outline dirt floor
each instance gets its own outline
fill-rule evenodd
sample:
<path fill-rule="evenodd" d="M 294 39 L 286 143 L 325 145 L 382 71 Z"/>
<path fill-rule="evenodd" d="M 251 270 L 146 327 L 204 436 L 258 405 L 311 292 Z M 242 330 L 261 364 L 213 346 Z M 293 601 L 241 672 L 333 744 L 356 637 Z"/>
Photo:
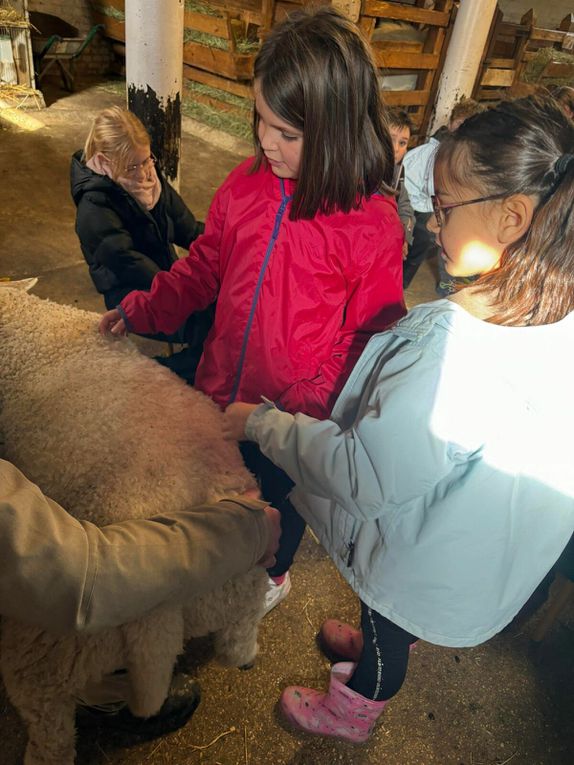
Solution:
<path fill-rule="evenodd" d="M 104 733 L 82 732 L 78 742 L 78 765 L 196 765 L 440 765 L 568 765 L 574 761 L 573 720 L 574 637 L 574 604 L 570 603 L 537 651 L 530 637 L 538 616 L 474 649 L 447 649 L 420 642 L 412 655 L 405 686 L 388 707 L 372 739 L 362 747 L 307 736 L 290 730 L 277 715 L 276 702 L 282 687 L 292 683 L 326 688 L 329 666 L 315 645 L 315 635 L 323 619 L 334 616 L 355 622 L 358 612 L 356 599 L 316 542 L 307 534 L 292 570 L 293 590 L 287 599 L 262 622 L 259 655 L 255 668 L 246 671 L 221 667 L 215 660 L 208 640 L 191 642 L 184 663 L 200 680 L 203 692 L 201 705 L 188 725 L 176 733 L 150 743 L 128 746 Z M 69 162 L 72 152 L 83 144 L 91 116 L 104 105 L 122 100 L 117 94 L 100 84 L 70 96 L 57 90 L 51 92 L 49 109 L 32 114 L 43 125 L 34 131 L 0 125 L 0 277 L 39 276 L 36 294 L 99 312 L 104 305 L 91 285 L 74 231 L 74 208 L 69 193 Z M 230 169 L 250 150 L 248 145 L 184 121 L 182 195 L 199 218 L 205 216 L 212 194 Z M 0 688 L 0 765 L 21 764 L 25 743 L 25 729 Z M 433 263 L 424 265 L 406 297 L 410 305 L 434 297 Z M 154 345 L 141 344 L 145 353 L 158 352 Z"/>

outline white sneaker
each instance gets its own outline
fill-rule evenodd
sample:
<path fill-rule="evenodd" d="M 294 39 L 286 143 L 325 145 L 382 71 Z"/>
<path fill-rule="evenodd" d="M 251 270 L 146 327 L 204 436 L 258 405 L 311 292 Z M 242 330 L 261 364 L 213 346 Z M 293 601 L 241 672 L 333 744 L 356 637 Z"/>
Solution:
<path fill-rule="evenodd" d="M 289 572 L 286 573 L 282 583 L 278 585 L 270 576 L 268 582 L 268 588 L 265 597 L 262 613 L 262 617 L 268 613 L 287 597 L 291 589 L 291 581 Z"/>

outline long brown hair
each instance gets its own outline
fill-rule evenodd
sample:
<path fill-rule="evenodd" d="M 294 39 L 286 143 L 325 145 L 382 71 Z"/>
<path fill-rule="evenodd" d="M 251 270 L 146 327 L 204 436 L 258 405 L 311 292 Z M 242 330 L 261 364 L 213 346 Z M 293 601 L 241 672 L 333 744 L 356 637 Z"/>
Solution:
<path fill-rule="evenodd" d="M 445 137 L 437 151 L 436 166 L 439 174 L 461 186 L 467 186 L 483 194 L 498 194 L 507 197 L 517 194 L 532 195 L 537 201 L 530 228 L 522 238 L 505 249 L 497 269 L 481 277 L 474 285 L 487 296 L 494 312 L 488 321 L 506 325 L 538 325 L 556 322 L 574 310 L 574 125 L 551 97 L 538 95 L 499 104 L 494 108 L 466 120 L 456 132 Z"/>
<path fill-rule="evenodd" d="M 355 25 L 332 8 L 321 8 L 314 11 L 298 11 L 273 29 L 265 40 L 256 58 L 254 74 L 266 103 L 272 111 L 304 135 L 300 169 L 290 213 L 290 219 L 312 218 L 319 212 L 329 214 L 337 210 L 347 212 L 359 206 L 363 197 L 367 197 L 379 190 L 391 194 L 394 156 L 378 85 L 376 71 L 370 51 Z M 254 137 L 256 149 L 255 172 L 265 160 L 257 135 L 258 115 L 254 110 Z"/>

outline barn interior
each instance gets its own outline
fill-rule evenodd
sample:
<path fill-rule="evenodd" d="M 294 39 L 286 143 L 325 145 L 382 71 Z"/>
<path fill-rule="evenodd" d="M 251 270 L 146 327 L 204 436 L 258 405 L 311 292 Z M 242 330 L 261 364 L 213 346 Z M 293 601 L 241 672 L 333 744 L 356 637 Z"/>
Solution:
<path fill-rule="evenodd" d="M 565 765 L 573 762 L 574 599 L 571 581 L 561 575 L 552 585 L 548 601 L 532 615 L 475 648 L 444 648 L 420 641 L 410 659 L 406 684 L 389 706 L 369 743 L 359 747 L 338 740 L 306 736 L 286 726 L 276 708 L 277 698 L 286 684 L 326 687 L 329 665 L 314 641 L 320 625 L 329 616 L 357 623 L 358 601 L 313 535 L 306 533 L 292 570 L 293 589 L 288 597 L 262 621 L 256 666 L 247 671 L 220 666 L 207 639 L 191 641 L 182 663 L 202 684 L 202 702 L 189 723 L 178 731 L 151 741 L 132 740 L 97 727 L 78 732 L 77 765 L 191 765 L 376 765 Z M 75 231 L 75 208 L 69 193 L 70 156 L 83 146 L 89 124 L 101 108 L 126 104 L 126 4 L 121 0 L 0 0 L 0 141 L 0 280 L 38 277 L 34 295 L 101 314 L 105 305 L 91 282 Z M 183 112 L 181 120 L 180 194 L 199 220 L 204 220 L 214 193 L 232 169 L 251 153 L 251 73 L 261 31 L 304 2 L 267 0 L 185 2 Z M 355 18 L 373 45 L 383 81 L 401 88 L 385 90 L 386 103 L 408 110 L 416 127 L 411 146 L 423 142 L 436 125 L 440 80 L 460 6 L 476 0 L 421 2 L 350 2 L 334 3 Z M 571 0 L 508 0 L 488 5 L 482 52 L 474 66 L 473 86 L 467 94 L 487 104 L 541 85 L 574 84 L 574 7 Z M 0 762 L 5 765 L 21 764 L 26 742 L 25 729 L 0 682 Z M 404 295 L 408 308 L 434 299 L 438 275 L 435 257 L 424 262 Z M 135 337 L 135 341 L 145 355 L 167 354 L 166 344 Z M 384 22 L 403 28 L 385 38 Z"/>

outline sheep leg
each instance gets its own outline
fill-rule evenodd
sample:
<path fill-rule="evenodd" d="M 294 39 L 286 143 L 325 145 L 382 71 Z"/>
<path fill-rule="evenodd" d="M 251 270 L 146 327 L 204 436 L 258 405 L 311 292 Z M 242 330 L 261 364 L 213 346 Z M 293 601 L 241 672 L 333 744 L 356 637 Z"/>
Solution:
<path fill-rule="evenodd" d="M 68 695 L 57 698 L 50 694 L 43 699 L 37 698 L 29 698 L 25 706 L 20 706 L 18 710 L 27 725 L 28 742 L 24 758 L 24 765 L 74 765 L 75 757 L 75 701 Z"/>
<path fill-rule="evenodd" d="M 177 656 L 183 651 L 183 616 L 180 608 L 157 609 L 146 616 L 144 620 L 128 624 L 122 628 L 130 687 L 128 706 L 134 715 L 145 718 L 157 714 L 168 694 Z"/>
<path fill-rule="evenodd" d="M 259 620 L 251 614 L 241 619 L 228 624 L 214 633 L 214 641 L 216 653 L 223 662 L 231 666 L 247 668 L 253 665 L 258 651 L 257 639 Z"/>
<path fill-rule="evenodd" d="M 2 625 L 0 653 L 2 675 L 8 696 L 26 725 L 28 736 L 28 742 L 23 765 L 74 765 L 75 753 L 75 701 L 66 683 L 62 683 L 53 662 L 57 663 L 59 658 L 52 653 L 58 639 L 39 630 L 6 619 Z"/>

